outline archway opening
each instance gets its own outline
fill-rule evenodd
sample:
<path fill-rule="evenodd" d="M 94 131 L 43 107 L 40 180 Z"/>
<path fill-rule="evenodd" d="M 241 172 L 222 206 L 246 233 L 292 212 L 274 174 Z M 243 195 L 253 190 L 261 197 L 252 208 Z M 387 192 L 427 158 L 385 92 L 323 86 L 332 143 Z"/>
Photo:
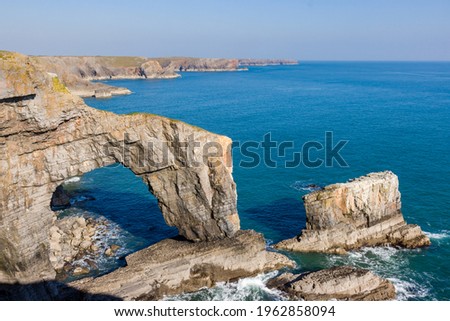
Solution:
<path fill-rule="evenodd" d="M 60 278 L 68 281 L 87 276 L 97 276 L 111 271 L 125 264 L 124 256 L 169 237 L 178 235 L 177 229 L 166 224 L 163 218 L 156 199 L 151 193 L 145 183 L 129 169 L 118 163 L 91 171 L 80 177 L 75 177 L 67 180 L 61 185 L 57 187 L 52 199 L 52 208 L 55 212 L 56 219 L 55 224 L 50 233 L 50 258 Z"/>

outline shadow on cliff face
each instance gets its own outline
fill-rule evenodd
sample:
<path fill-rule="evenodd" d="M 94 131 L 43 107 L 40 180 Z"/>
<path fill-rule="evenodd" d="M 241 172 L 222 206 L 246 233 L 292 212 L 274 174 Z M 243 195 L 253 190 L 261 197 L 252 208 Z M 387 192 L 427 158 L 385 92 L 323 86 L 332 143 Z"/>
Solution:
<path fill-rule="evenodd" d="M 283 198 L 272 202 L 255 207 L 240 210 L 240 215 L 245 225 L 243 228 L 249 228 L 254 229 L 264 234 L 264 236 L 274 242 L 277 242 L 287 237 L 293 237 L 300 234 L 300 231 L 306 227 L 306 214 L 302 200 L 294 198 Z M 268 221 L 268 216 L 271 219 Z"/>
<path fill-rule="evenodd" d="M 111 295 L 95 294 L 91 294 L 77 289 L 60 282 L 54 281 L 42 281 L 42 282 L 27 284 L 0 284 L 0 300 L 5 301 L 82 301 L 86 300 L 99 301 L 118 301 L 122 299 Z"/>

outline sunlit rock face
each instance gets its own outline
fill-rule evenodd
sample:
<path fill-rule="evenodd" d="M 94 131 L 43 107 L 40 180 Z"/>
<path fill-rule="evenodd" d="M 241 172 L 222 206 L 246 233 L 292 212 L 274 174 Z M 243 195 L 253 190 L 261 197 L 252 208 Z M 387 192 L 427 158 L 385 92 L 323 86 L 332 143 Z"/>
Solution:
<path fill-rule="evenodd" d="M 298 237 L 282 241 L 276 245 L 277 248 L 302 252 L 315 252 L 344 253 L 348 250 L 359 248 L 363 246 L 390 245 L 412 248 L 430 245 L 430 240 L 422 231 L 419 226 L 406 223 L 401 212 L 401 203 L 398 177 L 390 171 L 373 173 L 351 180 L 346 183 L 332 184 L 321 190 L 313 192 L 304 196 L 304 203 L 306 211 L 307 221 L 306 227 Z"/>
<path fill-rule="evenodd" d="M 192 241 L 207 241 L 231 237 L 239 230 L 239 219 L 236 206 L 236 189 L 231 173 L 231 140 L 179 121 L 148 114 L 119 115 L 90 108 L 78 97 L 71 94 L 55 75 L 47 72 L 35 59 L 15 53 L 0 52 L 0 281 L 13 282 L 17 280 L 25 282 L 53 278 L 54 270 L 49 261 L 49 231 L 56 218 L 50 207 L 53 192 L 65 179 L 81 175 L 94 169 L 119 162 L 130 168 L 135 174 L 141 177 L 158 200 L 161 211 L 167 224 L 178 227 L 179 234 Z"/>

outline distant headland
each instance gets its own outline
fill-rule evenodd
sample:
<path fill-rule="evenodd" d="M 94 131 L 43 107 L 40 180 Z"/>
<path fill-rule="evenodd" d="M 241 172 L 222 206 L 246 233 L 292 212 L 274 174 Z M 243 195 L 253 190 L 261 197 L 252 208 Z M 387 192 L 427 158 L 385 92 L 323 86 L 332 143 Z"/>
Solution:
<path fill-rule="evenodd" d="M 206 72 L 239 71 L 247 70 L 247 66 L 288 65 L 298 64 L 297 60 L 279 59 L 239 59 L 172 57 L 164 58 L 153 58 L 126 56 L 36 56 L 32 58 L 36 60 L 48 71 L 56 74 L 72 93 L 82 97 L 109 97 L 113 95 L 122 95 L 131 93 L 127 88 L 115 87 L 106 84 L 90 81 L 95 80 L 118 79 L 167 79 L 180 77 L 179 72 Z"/>

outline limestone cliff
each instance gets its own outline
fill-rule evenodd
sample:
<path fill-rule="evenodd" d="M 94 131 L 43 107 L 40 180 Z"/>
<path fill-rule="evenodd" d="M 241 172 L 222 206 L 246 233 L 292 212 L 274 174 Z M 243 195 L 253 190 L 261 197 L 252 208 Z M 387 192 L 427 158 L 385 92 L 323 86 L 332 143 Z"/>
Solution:
<path fill-rule="evenodd" d="M 280 242 L 275 247 L 282 249 L 305 252 L 327 252 L 342 253 L 348 250 L 358 248 L 363 246 L 390 245 L 412 248 L 426 246 L 430 244 L 429 238 L 424 235 L 419 226 L 406 223 L 401 212 L 401 205 L 398 179 L 396 175 L 389 171 L 374 173 L 352 180 L 346 183 L 330 185 L 321 190 L 313 192 L 304 196 L 304 201 L 307 219 L 306 227 L 298 237 Z"/>
<path fill-rule="evenodd" d="M 150 114 L 138 114 L 121 116 L 87 107 L 81 99 L 71 94 L 56 76 L 47 72 L 35 59 L 14 53 L 0 52 L 0 282 L 26 282 L 54 278 L 54 271 L 49 260 L 49 232 L 55 214 L 50 209 L 52 195 L 58 185 L 68 178 L 81 175 L 94 169 L 118 162 L 128 167 L 145 182 L 158 201 L 166 223 L 177 227 L 181 236 L 193 241 L 204 241 L 231 237 L 240 229 L 236 206 L 236 191 L 231 172 L 230 139 L 181 122 Z M 197 144 L 190 148 L 190 142 Z"/>
<path fill-rule="evenodd" d="M 260 66 L 279 65 L 297 65 L 298 61 L 297 60 L 289 59 L 239 59 L 239 65 L 242 66 Z"/>
<path fill-rule="evenodd" d="M 101 98 L 132 93 L 127 88 L 115 87 L 103 83 L 93 82 L 91 80 L 124 79 L 164 79 L 181 77 L 177 72 L 184 71 L 200 71 L 204 72 L 213 71 L 229 71 L 238 70 L 238 60 L 234 59 L 192 58 L 156 58 L 152 59 L 143 57 L 97 56 L 40 56 L 32 58 L 43 66 L 45 70 L 54 73 L 68 88 L 74 94 L 84 97 L 96 97 Z"/>
<path fill-rule="evenodd" d="M 156 58 L 155 60 L 159 62 L 162 67 L 168 70 L 175 72 L 190 72 L 227 71 L 246 70 L 244 69 L 239 69 L 239 61 L 236 59 L 210 58 L 192 58 L 177 57 L 173 58 Z"/>

